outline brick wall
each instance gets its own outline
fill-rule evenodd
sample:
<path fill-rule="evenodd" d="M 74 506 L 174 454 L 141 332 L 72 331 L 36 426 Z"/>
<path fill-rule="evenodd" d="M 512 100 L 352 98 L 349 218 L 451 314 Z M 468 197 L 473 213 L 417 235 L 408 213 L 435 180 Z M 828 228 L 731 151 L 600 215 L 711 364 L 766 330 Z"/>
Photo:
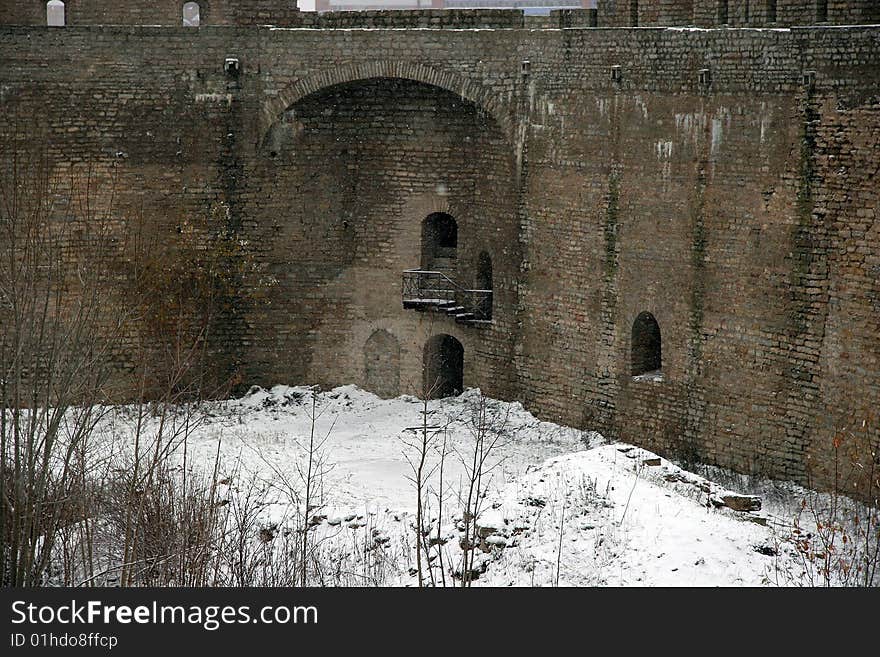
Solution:
<path fill-rule="evenodd" d="M 872 24 L 880 22 L 880 4 L 871 0 L 597 0 L 597 10 L 558 10 L 545 17 L 524 16 L 522 10 L 486 9 L 457 10 L 443 9 L 400 11 L 377 10 L 316 13 L 299 11 L 295 0 L 200 0 L 200 26 L 273 25 L 287 27 L 391 27 L 506 28 L 529 27 L 571 27 L 688 26 L 713 27 L 723 23 L 730 27 L 790 26 L 823 23 L 838 25 Z M 104 0 L 65 0 L 66 24 L 72 26 L 99 25 L 182 25 L 183 0 L 154 0 L 150 2 L 108 2 Z M 46 25 L 46 0 L 0 0 L 0 25 Z"/>
<path fill-rule="evenodd" d="M 599 26 L 606 27 L 657 26 L 680 26 L 689 25 L 693 23 L 694 0 L 597 0 Z"/>
<path fill-rule="evenodd" d="M 184 0 L 153 0 L 149 2 L 134 2 L 98 0 L 64 0 L 66 24 L 70 26 L 97 25 L 153 25 L 182 26 Z M 259 25 L 263 24 L 284 25 L 296 24 L 299 16 L 296 0 L 199 0 L 200 25 Z M 46 25 L 46 0 L 0 0 L 0 25 Z"/>
<path fill-rule="evenodd" d="M 213 334 L 215 368 L 222 373 L 237 370 L 245 383 L 371 383 L 397 374 L 401 393 L 419 387 L 424 344 L 432 333 L 453 334 L 465 347 L 465 381 L 499 397 L 520 399 L 537 414 L 657 449 L 753 472 L 827 484 L 828 447 L 835 431 L 867 422 L 875 441 L 880 384 L 880 277 L 877 174 L 880 127 L 880 31 L 876 28 L 687 31 L 660 29 L 273 30 L 250 27 L 167 28 L 5 28 L 0 32 L 2 132 L 12 131 L 14 117 L 28 117 L 49 132 L 50 153 L 60 166 L 86 161 L 120 169 L 120 216 L 142 209 L 158 234 L 176 235 L 182 219 L 223 203 L 253 268 L 245 274 L 245 288 L 271 281 L 262 304 L 242 298 Z M 479 328 L 401 308 L 401 271 L 420 264 L 420 223 L 435 211 L 449 212 L 459 221 L 459 278 L 473 285 L 480 251 L 492 255 L 496 294 L 494 326 Z M 662 335 L 662 381 L 631 379 L 632 322 L 645 310 L 656 318 Z M 228 55 L 240 58 L 241 75 L 228 77 L 222 65 Z M 396 345 L 400 355 L 376 355 L 376 345 Z"/>
<path fill-rule="evenodd" d="M 599 25 L 606 27 L 649 26 L 685 26 L 714 27 L 723 24 L 729 27 L 748 27 L 813 25 L 819 23 L 840 25 L 871 24 L 880 22 L 880 5 L 868 0 L 630 0 L 598 0 Z"/>

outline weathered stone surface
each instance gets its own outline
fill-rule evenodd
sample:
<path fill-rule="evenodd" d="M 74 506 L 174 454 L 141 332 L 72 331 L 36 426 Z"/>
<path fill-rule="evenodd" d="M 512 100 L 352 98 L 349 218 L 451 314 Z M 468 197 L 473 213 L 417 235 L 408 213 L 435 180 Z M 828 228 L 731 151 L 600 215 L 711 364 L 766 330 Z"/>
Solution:
<path fill-rule="evenodd" d="M 186 220 L 222 203 L 248 266 L 243 277 L 244 292 L 265 286 L 263 304 L 234 299 L 229 314 L 211 335 L 209 366 L 244 383 L 365 384 L 383 395 L 420 392 L 425 343 L 433 333 L 451 334 L 464 346 L 464 383 L 504 399 L 518 399 L 542 418 L 592 429 L 663 454 L 819 485 L 832 484 L 832 440 L 842 427 L 865 432 L 876 444 L 880 383 L 880 187 L 876 184 L 880 141 L 880 29 L 871 26 L 780 30 L 550 29 L 551 22 L 520 30 L 516 13 L 381 13 L 321 18 L 297 15 L 262 21 L 317 29 L 271 29 L 224 10 L 230 3 L 205 3 L 205 27 L 88 26 L 97 22 L 176 25 L 177 3 L 163 4 L 161 21 L 148 11 L 157 4 L 94 3 L 70 3 L 70 28 L 42 28 L 44 3 L 0 3 L 0 139 L 23 127 L 45 143 L 58 173 L 84 161 L 117 180 L 119 221 L 142 213 L 158 235 L 177 235 Z M 459 224 L 455 278 L 474 286 L 481 252 L 492 256 L 494 300 L 492 324 L 466 327 L 443 315 L 402 309 L 401 271 L 421 266 L 421 223 L 433 212 L 450 213 Z M 656 317 L 662 340 L 662 377 L 649 381 L 632 378 L 632 324 L 644 310 Z M 860 17 L 866 5 L 829 3 L 829 15 Z M 242 65 L 237 77 L 224 72 L 224 61 L 233 55 Z M 114 355 L 123 369 L 132 359 L 122 352 Z M 681 9 L 663 2 L 668 17 Z"/>
<path fill-rule="evenodd" d="M 413 11 L 391 11 L 383 10 L 316 13 L 298 11 L 296 0 L 201 0 L 199 26 L 237 26 L 266 25 L 313 28 L 393 27 L 464 28 L 541 28 L 667 26 L 783 27 L 818 24 L 840 25 L 873 24 L 880 22 L 880 9 L 875 0 L 828 0 L 824 2 L 805 2 L 801 0 L 781 0 L 770 2 L 752 2 L 745 0 L 598 0 L 597 9 L 569 9 L 552 11 L 549 16 L 524 16 L 521 10 L 477 9 L 466 10 L 432 9 Z M 183 26 L 183 3 L 176 0 L 156 0 L 140 2 L 107 2 L 103 0 L 66 0 L 66 25 L 146 25 Z M 0 25 L 46 25 L 46 0 L 0 0 Z"/>

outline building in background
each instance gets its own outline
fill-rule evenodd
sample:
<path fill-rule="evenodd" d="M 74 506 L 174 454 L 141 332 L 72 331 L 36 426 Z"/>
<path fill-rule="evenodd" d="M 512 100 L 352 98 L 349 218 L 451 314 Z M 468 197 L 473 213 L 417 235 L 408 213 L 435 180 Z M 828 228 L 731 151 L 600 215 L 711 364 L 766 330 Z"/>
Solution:
<path fill-rule="evenodd" d="M 440 0 L 444 9 L 470 9 L 485 8 L 508 9 L 521 9 L 527 15 L 548 15 L 551 10 L 562 9 L 596 8 L 596 0 Z"/>
<path fill-rule="evenodd" d="M 401 10 L 424 9 L 437 9 L 444 8 L 443 0 L 315 0 L 315 11 L 321 12 L 338 11 L 381 10 L 394 9 Z"/>
<path fill-rule="evenodd" d="M 321 12 L 340 11 L 381 10 L 396 9 L 400 10 L 427 9 L 520 9 L 528 15 L 537 15 L 548 14 L 552 9 L 596 8 L 596 0 L 315 0 L 315 11 Z"/>

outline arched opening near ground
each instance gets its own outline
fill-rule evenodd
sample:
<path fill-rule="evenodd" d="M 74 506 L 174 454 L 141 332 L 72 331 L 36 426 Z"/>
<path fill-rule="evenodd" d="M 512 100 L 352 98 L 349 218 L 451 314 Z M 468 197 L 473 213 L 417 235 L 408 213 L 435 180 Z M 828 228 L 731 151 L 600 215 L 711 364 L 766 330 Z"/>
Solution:
<path fill-rule="evenodd" d="M 431 337 L 427 342 L 424 351 L 424 367 L 423 392 L 429 399 L 437 399 L 460 394 L 463 390 L 464 348 L 455 337 L 445 334 L 440 334 Z"/>
<path fill-rule="evenodd" d="M 644 311 L 638 315 L 633 324 L 631 338 L 631 358 L 632 376 L 638 376 L 651 373 L 659 373 L 662 367 L 661 336 L 659 324 L 650 312 Z"/>
<path fill-rule="evenodd" d="M 365 389 L 383 398 L 392 398 L 400 395 L 400 346 L 396 337 L 388 331 L 383 329 L 378 329 L 369 337 L 364 346 Z"/>
<path fill-rule="evenodd" d="M 476 274 L 475 287 L 477 291 L 478 307 L 480 318 L 487 320 L 492 318 L 493 304 L 493 270 L 491 257 L 485 250 L 478 255 Z"/>
<path fill-rule="evenodd" d="M 60 0 L 50 0 L 46 6 L 47 26 L 63 27 L 66 25 L 65 4 Z"/>
<path fill-rule="evenodd" d="M 441 212 L 429 214 L 422 223 L 422 248 L 421 267 L 426 270 L 452 272 L 456 268 L 458 240 L 458 225 L 456 221 L 451 215 Z"/>

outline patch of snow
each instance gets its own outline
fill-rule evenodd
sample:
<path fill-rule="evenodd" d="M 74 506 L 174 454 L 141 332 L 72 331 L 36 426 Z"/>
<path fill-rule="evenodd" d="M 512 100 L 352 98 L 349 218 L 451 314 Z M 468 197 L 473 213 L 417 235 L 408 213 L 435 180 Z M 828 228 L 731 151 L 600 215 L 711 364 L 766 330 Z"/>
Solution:
<path fill-rule="evenodd" d="M 323 476 L 313 492 L 308 523 L 322 549 L 374 559 L 380 550 L 385 556 L 383 584 L 414 585 L 416 518 L 411 445 L 425 419 L 435 437 L 426 459 L 424 532 L 430 581 L 451 585 L 461 574 L 463 549 L 469 547 L 464 528 L 476 530 L 471 571 L 474 585 L 521 586 L 752 586 L 778 582 L 773 573 L 796 571 L 795 556 L 781 548 L 780 520 L 767 511 L 735 511 L 725 506 L 725 497 L 751 503 L 750 498 L 679 467 L 649 450 L 621 443 L 609 444 L 601 435 L 539 420 L 519 403 L 485 399 L 477 389 L 466 390 L 461 396 L 427 402 L 428 418 L 423 418 L 424 403 L 410 395 L 384 400 L 351 384 L 320 393 L 310 388 L 280 385 L 267 389 L 254 386 L 243 398 L 204 404 L 205 417 L 187 441 L 187 460 L 210 472 L 220 453 L 219 497 L 231 499 L 247 490 L 248 482 L 261 482 L 260 539 L 267 543 L 298 531 L 292 524 L 303 501 L 277 481 L 295 482 L 301 473 L 310 435 L 318 437 L 326 462 Z M 489 427 L 503 437 L 485 463 L 485 489 L 474 521 L 464 514 L 468 473 L 475 442 L 473 408 L 482 403 Z M 120 435 L 111 413 L 109 434 Z"/>

